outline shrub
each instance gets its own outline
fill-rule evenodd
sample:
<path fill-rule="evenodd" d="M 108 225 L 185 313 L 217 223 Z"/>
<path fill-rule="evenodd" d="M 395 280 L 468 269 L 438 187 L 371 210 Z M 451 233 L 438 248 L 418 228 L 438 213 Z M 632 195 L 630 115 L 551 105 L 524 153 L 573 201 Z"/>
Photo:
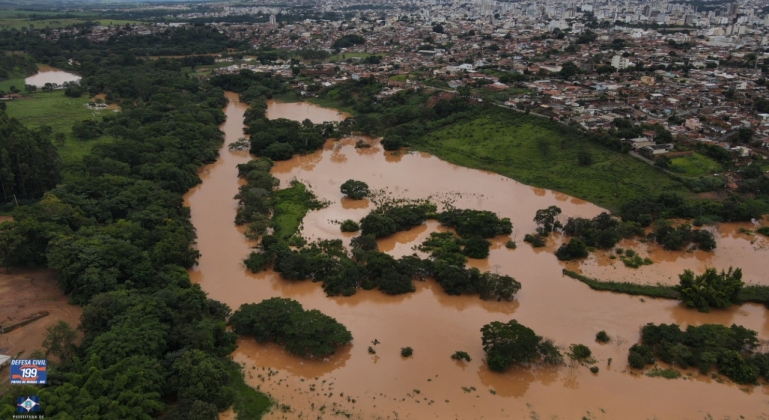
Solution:
<path fill-rule="evenodd" d="M 463 351 L 456 351 L 451 357 L 452 359 L 460 361 L 463 360 L 470 362 L 471 358 L 468 353 L 467 353 Z"/>
<path fill-rule="evenodd" d="M 567 261 L 584 258 L 588 257 L 588 251 L 585 243 L 580 240 L 574 237 L 569 243 L 561 245 L 555 254 L 559 260 Z"/>
<path fill-rule="evenodd" d="M 401 348 L 401 356 L 404 357 L 409 357 L 413 355 L 413 349 L 410 347 L 405 347 Z"/>
<path fill-rule="evenodd" d="M 756 230 L 757 233 L 767 236 L 769 236 L 769 226 L 763 226 L 765 227 L 761 227 Z"/>
<path fill-rule="evenodd" d="M 597 374 L 599 372 L 599 368 L 596 366 L 592 366 L 591 368 L 590 366 L 590 371 L 595 374 Z"/>
<path fill-rule="evenodd" d="M 603 330 L 596 334 L 596 341 L 600 343 L 607 343 L 611 341 L 611 339 L 609 335 Z"/>
<path fill-rule="evenodd" d="M 512 240 L 508 240 L 505 245 L 506 248 L 511 249 L 516 249 L 517 247 L 517 246 L 516 242 Z"/>
<path fill-rule="evenodd" d="M 535 248 L 540 247 L 544 247 L 546 244 L 546 239 L 543 237 L 537 234 L 537 235 L 526 234 L 524 238 L 524 242 L 528 242 L 529 243 Z"/>
<path fill-rule="evenodd" d="M 578 152 L 578 161 L 581 166 L 588 166 L 592 164 L 593 163 L 593 159 L 592 155 L 588 150 L 584 149 L 583 149 Z"/>
<path fill-rule="evenodd" d="M 341 231 L 344 232 L 356 232 L 360 230 L 360 225 L 356 222 L 352 220 L 348 219 L 344 221 L 343 221 L 341 225 Z"/>
<path fill-rule="evenodd" d="M 586 359 L 590 357 L 592 353 L 590 349 L 586 346 L 582 344 L 570 344 L 568 356 L 573 360 L 581 361 Z"/>
<path fill-rule="evenodd" d="M 681 372 L 673 368 L 667 368 L 663 369 L 658 367 L 654 367 L 647 372 L 645 376 L 654 377 L 662 377 L 668 379 L 676 379 L 682 376 Z"/>
<path fill-rule="evenodd" d="M 402 138 L 396 135 L 390 135 L 382 139 L 381 144 L 386 151 L 394 151 L 399 149 L 404 146 Z"/>

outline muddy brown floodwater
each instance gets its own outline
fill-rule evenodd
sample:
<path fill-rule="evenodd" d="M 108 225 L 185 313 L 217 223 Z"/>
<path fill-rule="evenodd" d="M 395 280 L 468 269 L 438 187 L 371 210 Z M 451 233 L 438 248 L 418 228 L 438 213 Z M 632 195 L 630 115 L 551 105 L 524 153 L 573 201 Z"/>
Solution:
<path fill-rule="evenodd" d="M 309 213 L 304 220 L 303 235 L 310 238 L 341 238 L 347 243 L 352 236 L 341 232 L 333 220 L 358 219 L 367 214 L 373 204 L 343 200 L 338 186 L 349 178 L 361 180 L 396 197 L 421 198 L 431 196 L 436 203 L 451 199 L 456 207 L 492 210 L 513 221 L 518 248 L 512 251 L 503 246 L 509 237 L 494 238 L 489 260 L 471 260 L 473 266 L 514 276 L 524 286 L 514 302 L 483 302 L 475 296 L 447 296 L 434 281 L 418 282 L 416 293 L 389 297 L 377 291 L 361 291 L 353 297 L 326 298 L 319 283 L 285 281 L 273 272 L 249 273 L 242 263 L 251 246 L 233 222 L 237 205 L 234 198 L 239 184 L 235 165 L 251 159 L 246 153 L 222 149 L 219 161 L 200 170 L 203 183 L 186 194 L 202 255 L 199 265 L 191 270 L 191 277 L 213 298 L 233 307 L 277 296 L 296 299 L 309 309 L 318 309 L 348 326 L 355 341 L 328 360 L 305 360 L 288 355 L 277 346 L 243 338 L 233 356 L 244 365 L 247 382 L 272 396 L 281 405 L 268 418 L 379 418 L 404 419 L 597 418 L 616 419 L 732 417 L 762 418 L 769 409 L 768 387 L 742 387 L 693 374 L 685 379 L 669 380 L 633 374 L 626 369 L 627 348 L 638 339 L 640 326 L 647 322 L 689 324 L 736 323 L 758 331 L 762 339 L 769 337 L 769 320 L 763 306 L 751 305 L 705 314 L 683 308 L 676 302 L 591 291 L 586 285 L 561 275 L 562 267 L 552 252 L 561 239 L 551 238 L 547 247 L 534 250 L 521 238 L 536 227 L 532 220 L 535 210 L 556 204 L 569 216 L 593 217 L 603 209 L 561 193 L 533 188 L 496 174 L 455 166 L 423 153 L 388 154 L 371 139 L 372 149 L 355 149 L 356 138 L 327 143 L 321 151 L 276 164 L 273 171 L 284 187 L 294 177 L 307 183 L 319 198 L 332 202 L 327 208 Z M 561 346 L 584 342 L 593 350 L 600 372 L 595 376 L 584 366 L 524 369 L 516 368 L 505 374 L 492 373 L 485 367 L 479 329 L 487 322 L 515 319 Z M 380 241 L 380 248 L 396 256 L 411 253 L 413 246 L 439 227 L 434 221 Z M 271 104 L 267 115 L 317 121 L 338 119 L 344 115 L 307 104 Z M 242 136 L 244 105 L 238 102 L 236 94 L 228 93 L 227 120 L 222 126 L 228 144 Z M 725 248 L 723 240 L 715 253 L 716 263 L 730 262 L 729 252 L 750 252 L 744 261 L 764 259 L 766 250 L 745 245 Z M 655 283 L 657 275 L 673 276 L 683 265 L 671 260 L 669 273 L 664 262 L 652 267 L 659 271 L 645 279 Z M 606 330 L 615 341 L 601 346 L 593 340 L 599 330 Z M 454 362 L 449 356 L 459 349 L 470 353 L 470 363 Z M 404 360 L 398 352 L 405 345 L 414 348 L 414 356 Z M 369 354 L 368 347 L 374 347 L 377 354 Z"/>
<path fill-rule="evenodd" d="M 51 83 L 61 85 L 66 82 L 80 81 L 81 77 L 75 74 L 51 67 L 43 65 L 39 67 L 39 72 L 25 79 L 25 84 L 29 85 L 33 85 L 41 89 L 46 83 Z"/>

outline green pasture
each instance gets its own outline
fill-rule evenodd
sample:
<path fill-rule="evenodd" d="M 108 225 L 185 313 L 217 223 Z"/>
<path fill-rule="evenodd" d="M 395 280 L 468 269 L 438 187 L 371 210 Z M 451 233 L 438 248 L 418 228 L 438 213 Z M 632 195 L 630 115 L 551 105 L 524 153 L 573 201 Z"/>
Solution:
<path fill-rule="evenodd" d="M 610 210 L 617 210 L 621 204 L 635 198 L 673 190 L 686 196 L 690 194 L 682 185 L 656 169 L 629 156 L 609 149 L 578 136 L 568 137 L 556 130 L 555 123 L 533 116 L 515 115 L 501 110 L 474 120 L 456 123 L 412 141 L 413 147 L 432 153 L 445 160 L 463 166 L 493 171 L 532 186 L 556 190 L 594 203 Z M 578 155 L 583 151 L 589 153 L 592 163 L 588 165 L 580 165 Z"/>

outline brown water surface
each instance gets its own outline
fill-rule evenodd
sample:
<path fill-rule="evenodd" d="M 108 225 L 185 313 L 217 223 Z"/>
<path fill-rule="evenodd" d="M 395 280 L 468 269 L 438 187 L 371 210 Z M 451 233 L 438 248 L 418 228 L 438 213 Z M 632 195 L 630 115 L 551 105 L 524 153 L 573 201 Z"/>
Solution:
<path fill-rule="evenodd" d="M 191 277 L 213 298 L 237 309 L 240 305 L 278 296 L 296 299 L 309 309 L 318 309 L 344 323 L 354 336 L 353 343 L 328 360 L 304 360 L 289 355 L 273 344 L 260 344 L 249 338 L 240 339 L 233 358 L 244 364 L 247 382 L 274 397 L 286 410 L 275 410 L 269 418 L 336 418 L 335 413 L 350 418 L 397 418 L 402 419 L 597 418 L 616 419 L 734 417 L 761 418 L 769 409 L 767 387 L 742 387 L 718 383 L 705 376 L 673 380 L 636 375 L 626 370 L 627 348 L 638 339 L 639 327 L 648 322 L 689 324 L 736 323 L 758 331 L 761 338 L 769 337 L 769 319 L 763 306 L 751 305 L 705 314 L 683 308 L 677 302 L 597 292 L 561 274 L 562 266 L 551 253 L 562 240 L 555 234 L 544 248 L 534 250 L 521 239 L 536 226 L 532 220 L 535 210 L 556 204 L 569 216 L 594 217 L 603 209 L 560 193 L 530 187 L 496 174 L 455 166 L 423 153 L 385 154 L 380 148 L 354 149 L 355 138 L 328 143 L 318 152 L 276 164 L 273 172 L 284 186 L 294 177 L 307 183 L 320 199 L 332 202 L 327 208 L 307 214 L 302 231 L 307 238 L 338 238 L 348 243 L 351 235 L 341 233 L 337 221 L 362 218 L 374 205 L 344 201 L 338 187 L 349 178 L 365 181 L 374 190 L 383 189 L 394 197 L 431 198 L 437 203 L 449 201 L 459 208 L 489 209 L 513 220 L 518 249 L 512 250 L 503 247 L 509 237 L 494 238 L 489 260 L 471 260 L 471 265 L 516 277 L 524 286 L 514 302 L 484 302 L 474 296 L 449 296 L 433 281 L 418 282 L 416 293 L 389 297 L 377 291 L 362 291 L 351 297 L 327 298 L 318 283 L 285 281 L 273 272 L 249 273 L 241 262 L 249 252 L 249 244 L 234 224 L 238 183 L 235 165 L 249 160 L 248 154 L 222 148 L 220 160 L 201 169 L 203 183 L 186 194 L 202 255 L 199 265 L 190 271 Z M 561 346 L 582 342 L 592 349 L 601 371 L 595 376 L 584 366 L 527 369 L 518 367 L 505 374 L 492 373 L 485 367 L 479 329 L 488 322 L 515 319 Z M 422 226 L 379 241 L 381 248 L 396 256 L 414 252 L 412 247 L 441 227 L 433 221 Z M 269 116 L 334 121 L 339 114 L 313 106 L 270 102 Z M 222 125 L 228 144 L 242 137 L 242 118 L 246 107 L 228 92 L 227 122 Z M 466 363 L 455 362 L 448 357 L 458 349 L 469 353 L 473 361 Z M 602 329 L 615 339 L 608 345 L 596 344 L 593 337 Z M 405 345 L 414 348 L 414 355 L 404 360 L 399 353 Z M 720 245 L 714 254 L 728 253 L 729 247 Z M 750 250 L 755 259 L 765 251 Z M 673 275 L 679 267 L 672 265 L 667 275 Z"/>
<path fill-rule="evenodd" d="M 75 74 L 44 65 L 39 67 L 39 71 L 34 75 L 30 76 L 25 79 L 25 84 L 37 86 L 38 88 L 42 88 L 47 83 L 61 85 L 66 82 L 78 81 L 82 78 Z"/>

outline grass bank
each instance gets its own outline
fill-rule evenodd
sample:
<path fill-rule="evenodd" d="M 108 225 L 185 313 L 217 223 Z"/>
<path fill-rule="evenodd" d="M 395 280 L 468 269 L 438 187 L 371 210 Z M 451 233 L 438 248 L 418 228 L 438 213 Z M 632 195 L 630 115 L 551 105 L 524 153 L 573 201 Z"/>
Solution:
<path fill-rule="evenodd" d="M 671 299 L 678 300 L 679 294 L 671 286 L 659 285 L 638 284 L 625 282 L 604 281 L 590 278 L 569 270 L 564 269 L 563 274 L 586 284 L 594 290 L 645 296 L 654 298 Z M 757 285 L 745 285 L 739 294 L 739 298 L 742 302 L 764 304 L 769 305 L 769 286 Z"/>
<path fill-rule="evenodd" d="M 675 191 L 685 196 L 692 195 L 685 187 L 654 168 L 628 156 L 581 138 L 571 138 L 547 126 L 548 122 L 540 117 L 519 115 L 512 119 L 509 111 L 504 111 L 500 109 L 468 121 L 460 121 L 411 141 L 413 148 L 429 152 L 445 160 L 462 166 L 492 171 L 532 186 L 556 190 L 594 203 L 610 210 L 617 210 L 621 204 L 638 197 L 655 196 L 664 191 Z M 580 165 L 579 154 L 587 152 L 592 162 L 588 165 Z"/>
<path fill-rule="evenodd" d="M 234 402 L 233 407 L 238 420 L 260 420 L 262 416 L 268 412 L 272 404 L 272 402 L 269 397 L 253 388 L 246 383 L 244 377 L 244 373 L 240 365 L 232 360 L 228 367 L 228 373 L 230 377 L 230 383 L 234 393 Z"/>
<path fill-rule="evenodd" d="M 679 295 L 672 287 L 661 285 L 647 285 L 624 282 L 604 281 L 594 279 L 584 276 L 572 271 L 563 269 L 563 274 L 587 284 L 592 290 L 607 291 L 626 294 L 646 296 L 655 298 L 672 299 L 678 299 Z"/>
<path fill-rule="evenodd" d="M 313 97 L 311 98 L 307 98 L 306 101 L 325 108 L 332 108 L 342 112 L 345 112 L 350 114 L 355 115 L 355 113 L 352 107 L 343 105 L 340 101 L 324 98 L 319 98 Z"/>
<path fill-rule="evenodd" d="M 309 210 L 321 208 L 322 204 L 318 202 L 314 194 L 301 182 L 294 181 L 289 188 L 274 191 L 272 196 L 273 202 L 273 215 L 272 220 L 275 236 L 280 239 L 286 241 L 297 233 L 304 217 Z"/>

